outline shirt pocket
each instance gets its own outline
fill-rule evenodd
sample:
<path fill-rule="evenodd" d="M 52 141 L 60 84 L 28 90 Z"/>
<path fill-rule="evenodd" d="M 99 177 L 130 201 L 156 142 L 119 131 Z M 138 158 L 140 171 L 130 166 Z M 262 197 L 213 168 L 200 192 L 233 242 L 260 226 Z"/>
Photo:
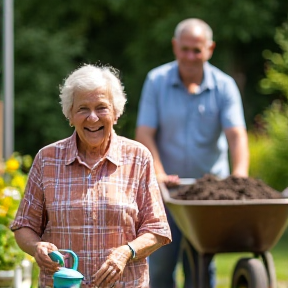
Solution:
<path fill-rule="evenodd" d="M 108 183 L 102 183 L 98 186 L 97 205 L 96 209 L 97 217 L 93 219 L 95 220 L 97 225 L 102 225 L 104 222 L 106 226 L 114 227 L 122 227 L 126 230 L 127 227 L 134 227 L 135 221 L 137 217 L 138 212 L 135 197 L 135 192 L 130 186 L 125 184 L 123 180 L 120 186 L 120 184 L 117 185 L 117 181 Z"/>
<path fill-rule="evenodd" d="M 201 145 L 205 145 L 214 144 L 217 140 L 221 132 L 220 112 L 215 102 L 210 103 L 206 101 L 207 102 L 198 103 L 194 111 L 194 120 L 196 123 L 195 127 L 195 131 L 191 132 L 196 134 L 195 135 L 196 144 Z"/>

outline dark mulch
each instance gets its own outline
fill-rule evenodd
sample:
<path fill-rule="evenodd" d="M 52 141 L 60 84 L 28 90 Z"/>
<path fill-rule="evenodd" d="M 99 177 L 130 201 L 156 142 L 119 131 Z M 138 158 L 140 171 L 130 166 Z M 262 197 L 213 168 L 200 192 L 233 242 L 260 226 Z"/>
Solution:
<path fill-rule="evenodd" d="M 210 174 L 206 174 L 201 178 L 197 180 L 194 184 L 190 185 L 180 186 L 176 189 L 177 193 L 173 198 L 185 200 L 226 200 L 249 199 L 273 199 L 282 198 L 282 194 L 264 183 L 263 181 L 249 177 L 247 178 L 239 178 L 234 176 L 230 176 L 225 179 L 221 180 L 214 176 Z"/>

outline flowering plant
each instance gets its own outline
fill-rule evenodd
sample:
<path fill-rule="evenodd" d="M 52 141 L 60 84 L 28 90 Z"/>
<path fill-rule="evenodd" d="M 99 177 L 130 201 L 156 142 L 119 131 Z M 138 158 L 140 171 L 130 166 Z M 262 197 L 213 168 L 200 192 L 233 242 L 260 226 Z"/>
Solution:
<path fill-rule="evenodd" d="M 25 254 L 18 246 L 15 240 L 13 232 L 10 231 L 9 227 L 16 214 L 21 198 L 22 198 L 27 180 L 29 170 L 32 164 L 32 157 L 28 155 L 22 156 L 18 153 L 13 153 L 9 159 L 5 162 L 0 162 L 0 270 L 8 270 L 13 269 L 17 265 L 25 258 Z"/>

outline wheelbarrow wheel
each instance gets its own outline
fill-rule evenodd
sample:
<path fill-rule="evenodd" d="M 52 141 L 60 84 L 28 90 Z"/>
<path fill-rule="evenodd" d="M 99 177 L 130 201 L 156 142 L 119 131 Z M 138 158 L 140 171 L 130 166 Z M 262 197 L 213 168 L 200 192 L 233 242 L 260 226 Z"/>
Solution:
<path fill-rule="evenodd" d="M 232 288 L 268 288 L 268 277 L 265 268 L 263 264 L 259 259 L 253 258 L 241 258 L 237 263 L 234 269 L 232 281 Z"/>

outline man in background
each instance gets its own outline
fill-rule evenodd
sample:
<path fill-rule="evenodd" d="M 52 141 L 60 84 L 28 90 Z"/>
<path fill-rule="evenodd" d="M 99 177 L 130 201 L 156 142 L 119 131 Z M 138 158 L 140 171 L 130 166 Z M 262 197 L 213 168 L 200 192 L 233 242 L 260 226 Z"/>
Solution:
<path fill-rule="evenodd" d="M 140 101 L 136 132 L 136 140 L 146 145 L 153 155 L 155 168 L 158 180 L 163 182 L 168 186 L 179 185 L 179 178 L 200 178 L 207 174 L 213 174 L 221 178 L 226 178 L 230 173 L 228 154 L 229 149 L 231 161 L 231 174 L 240 177 L 248 177 L 249 156 L 248 147 L 248 140 L 240 92 L 233 78 L 229 76 L 208 62 L 212 56 L 215 46 L 212 30 L 207 23 L 199 19 L 192 18 L 182 21 L 177 26 L 171 43 L 176 60 L 151 70 L 148 74 L 144 84 Z M 193 278 L 186 254 L 179 258 L 180 246 L 182 234 L 167 210 L 168 218 L 172 233 L 172 243 L 160 249 L 151 255 L 149 259 L 151 288 L 175 288 L 174 272 L 178 259 L 183 259 L 183 269 L 185 277 L 185 288 L 193 288 Z M 215 288 L 215 274 L 213 262 L 210 266 L 210 286 Z M 198 252 L 191 246 L 192 252 L 196 260 Z"/>

